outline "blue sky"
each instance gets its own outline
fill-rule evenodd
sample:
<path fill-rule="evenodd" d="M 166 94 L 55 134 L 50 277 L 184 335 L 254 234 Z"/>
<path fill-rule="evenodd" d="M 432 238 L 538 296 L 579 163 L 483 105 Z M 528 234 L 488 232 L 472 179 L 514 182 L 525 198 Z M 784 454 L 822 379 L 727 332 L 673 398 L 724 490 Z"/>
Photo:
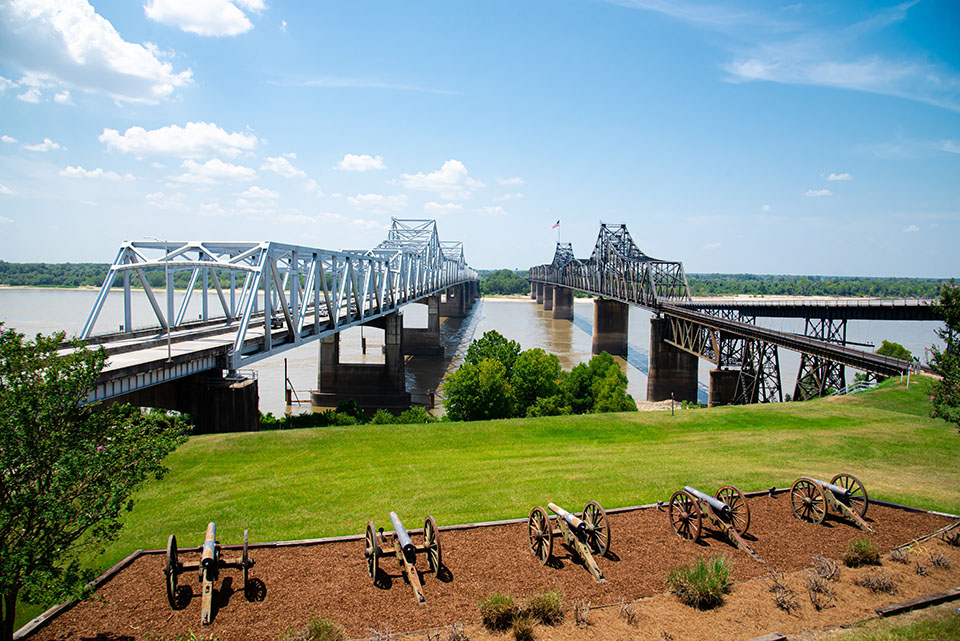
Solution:
<path fill-rule="evenodd" d="M 600 222 L 626 222 L 640 248 L 654 256 L 683 261 L 688 271 L 951 277 L 960 275 L 960 8 L 954 0 L 905 2 L 669 2 L 658 0 L 551 0 L 399 2 L 284 2 L 276 0 L 0 0 L 0 259 L 12 261 L 111 261 L 121 240 L 154 236 L 172 239 L 274 240 L 333 249 L 370 248 L 383 238 L 391 216 L 437 219 L 442 240 L 464 240 L 467 258 L 476 268 L 527 267 L 552 259 L 556 220 L 578 256 L 590 255 Z"/>

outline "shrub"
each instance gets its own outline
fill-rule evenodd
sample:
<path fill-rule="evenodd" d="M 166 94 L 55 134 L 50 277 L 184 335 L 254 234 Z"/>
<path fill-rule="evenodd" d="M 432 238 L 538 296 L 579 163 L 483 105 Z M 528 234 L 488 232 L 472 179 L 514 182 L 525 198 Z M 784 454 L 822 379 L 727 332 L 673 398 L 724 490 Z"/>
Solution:
<path fill-rule="evenodd" d="M 815 610 L 819 611 L 829 606 L 834 599 L 835 595 L 827 580 L 810 572 L 807 577 L 808 594 L 811 602 Z"/>
<path fill-rule="evenodd" d="M 564 616 L 563 609 L 564 606 L 561 594 L 559 590 L 554 590 L 533 595 L 526 600 L 524 611 L 524 615 L 545 625 L 555 625 L 562 622 Z"/>
<path fill-rule="evenodd" d="M 931 564 L 935 567 L 943 569 L 949 569 L 951 566 L 951 561 L 942 554 L 938 552 L 936 553 L 930 553 L 929 556 Z"/>
<path fill-rule="evenodd" d="M 784 573 L 775 569 L 771 569 L 767 577 L 768 590 L 774 594 L 775 602 L 778 608 L 788 613 L 799 607 L 795 599 L 795 594 L 793 590 L 786 582 L 786 577 Z"/>
<path fill-rule="evenodd" d="M 511 595 L 498 592 L 493 592 L 480 601 L 478 605 L 483 625 L 492 630 L 505 630 L 511 627 L 513 621 L 519 614 L 520 610 Z"/>
<path fill-rule="evenodd" d="M 349 398 L 339 402 L 335 408 L 335 412 L 351 416 L 359 422 L 362 422 L 363 414 L 363 408 L 355 399 Z"/>
<path fill-rule="evenodd" d="M 905 548 L 896 548 L 892 550 L 889 557 L 892 562 L 903 564 L 909 564 L 909 551 Z"/>
<path fill-rule="evenodd" d="M 708 609 L 722 604 L 722 595 L 728 590 L 730 582 L 729 578 L 731 565 L 724 556 L 715 556 L 705 561 L 702 557 L 692 564 L 670 571 L 667 580 L 670 592 L 675 593 L 683 603 L 699 609 Z"/>
<path fill-rule="evenodd" d="M 816 576 L 825 580 L 832 581 L 838 581 L 840 573 L 839 565 L 835 562 L 823 556 L 818 555 L 812 557 L 813 565 L 811 572 Z"/>
<path fill-rule="evenodd" d="M 397 422 L 396 417 L 385 409 L 378 409 L 369 422 L 371 424 L 377 425 L 386 424 L 393 424 Z"/>
<path fill-rule="evenodd" d="M 358 420 L 352 415 L 341 413 L 335 410 L 329 410 L 320 414 L 323 418 L 325 425 L 332 426 L 350 426 L 358 424 Z"/>
<path fill-rule="evenodd" d="M 279 641 L 345 641 L 347 637 L 345 630 L 337 622 L 324 618 L 314 618 L 305 625 L 297 627 L 295 626 L 290 627 L 279 635 Z"/>
<path fill-rule="evenodd" d="M 437 419 L 429 414 L 425 408 L 417 406 L 407 409 L 400 413 L 395 422 L 399 424 L 424 424 L 437 422 Z"/>
<path fill-rule="evenodd" d="M 622 599 L 619 604 L 618 617 L 624 620 L 628 625 L 635 626 L 639 624 L 639 615 L 633 604 Z"/>
<path fill-rule="evenodd" d="M 563 395 L 558 394 L 549 397 L 538 398 L 534 404 L 527 408 L 526 417 L 536 417 L 568 415 L 573 413 L 572 407 L 566 402 Z"/>
<path fill-rule="evenodd" d="M 578 626 L 582 626 L 591 625 L 589 618 L 591 603 L 583 599 L 573 601 L 573 611 L 575 624 Z"/>
<path fill-rule="evenodd" d="M 858 538 L 849 542 L 847 548 L 842 556 L 842 560 L 845 565 L 852 568 L 859 567 L 866 565 L 880 565 L 880 556 L 877 546 L 873 542 L 866 538 Z"/>
<path fill-rule="evenodd" d="M 512 626 L 515 641 L 531 641 L 534 639 L 533 628 L 533 622 L 529 617 L 522 615 L 514 618 Z"/>
<path fill-rule="evenodd" d="M 876 593 L 880 593 L 895 594 L 897 590 L 894 577 L 881 570 L 874 569 L 855 580 L 856 584 L 866 588 Z"/>

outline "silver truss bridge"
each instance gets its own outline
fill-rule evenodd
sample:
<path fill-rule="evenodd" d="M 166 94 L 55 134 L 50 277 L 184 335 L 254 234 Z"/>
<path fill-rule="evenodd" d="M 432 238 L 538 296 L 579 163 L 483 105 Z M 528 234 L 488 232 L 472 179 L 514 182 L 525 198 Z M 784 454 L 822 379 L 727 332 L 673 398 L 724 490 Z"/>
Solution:
<path fill-rule="evenodd" d="M 112 355 L 159 347 L 166 341 L 197 344 L 197 359 L 226 356 L 223 368 L 234 371 L 276 353 L 395 312 L 401 306 L 475 279 L 478 273 L 467 265 L 461 242 L 440 241 L 435 220 L 393 220 L 386 239 L 371 250 L 337 251 L 273 242 L 185 241 L 124 241 L 102 284 L 99 294 L 79 337 L 91 344 L 102 344 Z M 97 321 L 112 290 L 122 286 L 124 324 L 121 332 L 95 334 Z M 134 291 L 138 285 L 148 300 L 155 326 L 134 330 Z M 174 295 L 174 277 L 183 271 L 189 274 L 188 286 L 178 304 Z M 160 298 L 150 285 L 148 272 L 164 272 L 165 291 Z M 194 296 L 200 299 L 200 319 L 187 319 L 188 309 Z M 175 364 L 169 362 L 170 375 L 143 383 L 150 386 L 191 372 L 177 374 Z M 187 372 L 181 357 L 179 367 Z"/>

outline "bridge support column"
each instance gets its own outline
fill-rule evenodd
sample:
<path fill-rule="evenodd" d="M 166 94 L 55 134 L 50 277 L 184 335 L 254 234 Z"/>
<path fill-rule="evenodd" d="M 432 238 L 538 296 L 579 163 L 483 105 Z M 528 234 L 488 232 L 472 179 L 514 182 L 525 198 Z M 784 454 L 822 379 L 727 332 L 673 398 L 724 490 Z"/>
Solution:
<path fill-rule="evenodd" d="M 403 328 L 403 355 L 443 355 L 444 349 L 440 337 L 440 322 L 439 315 L 440 297 L 435 295 L 424 299 L 428 309 L 428 322 L 426 328 Z"/>
<path fill-rule="evenodd" d="M 629 305 L 615 300 L 597 298 L 594 302 L 594 314 L 592 348 L 592 354 L 598 354 L 605 351 L 612 355 L 627 357 L 627 350 Z M 572 300 L 571 302 L 571 318 L 572 316 Z"/>
<path fill-rule="evenodd" d="M 530 286 L 531 284 L 530 298 L 534 300 L 536 300 L 537 296 L 537 283 L 532 281 L 531 280 Z"/>
<path fill-rule="evenodd" d="M 553 310 L 554 304 L 554 293 L 555 287 L 551 285 L 544 285 L 543 300 L 543 307 L 544 311 L 549 311 Z"/>
<path fill-rule="evenodd" d="M 540 282 L 535 283 L 536 291 L 536 303 L 539 305 L 543 304 L 544 300 L 544 283 Z"/>
<path fill-rule="evenodd" d="M 353 399 L 366 409 L 406 409 L 410 403 L 410 396 L 405 390 L 402 315 L 398 312 L 371 321 L 368 325 L 384 329 L 384 364 L 340 363 L 340 348 L 339 333 L 320 339 L 320 369 L 318 377 L 319 389 L 311 393 L 313 405 L 334 406 L 345 399 Z"/>
<path fill-rule="evenodd" d="M 647 401 L 660 401 L 670 399 L 673 392 L 675 400 L 698 402 L 698 390 L 697 379 L 699 362 L 697 357 L 664 342 L 665 335 L 669 330 L 668 320 L 655 317 L 651 319 L 649 367 L 647 393 Z"/>
<path fill-rule="evenodd" d="M 733 404 L 736 397 L 740 372 L 736 370 L 714 369 L 710 371 L 709 387 L 708 406 L 712 407 Z"/>
<path fill-rule="evenodd" d="M 573 320 L 574 316 L 573 298 L 573 290 L 565 287 L 558 286 L 554 288 L 553 305 L 553 319 Z"/>
<path fill-rule="evenodd" d="M 473 301 L 468 301 L 467 287 L 463 284 L 447 288 L 445 295 L 445 300 L 439 301 L 439 315 L 446 317 L 464 317 L 468 314 L 470 303 Z"/>

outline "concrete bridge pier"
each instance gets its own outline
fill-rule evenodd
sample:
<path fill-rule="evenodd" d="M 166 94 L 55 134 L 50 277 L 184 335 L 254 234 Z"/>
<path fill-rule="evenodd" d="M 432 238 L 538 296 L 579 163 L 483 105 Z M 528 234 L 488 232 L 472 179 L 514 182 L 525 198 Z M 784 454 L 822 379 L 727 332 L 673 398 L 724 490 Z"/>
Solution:
<path fill-rule="evenodd" d="M 709 374 L 708 407 L 722 406 L 731 404 L 735 401 L 740 374 L 739 370 L 717 369 L 712 369 Z"/>
<path fill-rule="evenodd" d="M 461 318 L 467 316 L 473 301 L 472 295 L 469 290 L 466 284 L 451 286 L 445 292 L 443 297 L 439 302 L 439 316 Z"/>
<path fill-rule="evenodd" d="M 538 305 L 542 305 L 544 301 L 544 283 L 540 282 L 535 283 L 536 291 L 536 302 Z"/>
<path fill-rule="evenodd" d="M 543 307 L 544 311 L 549 311 L 553 310 L 554 302 L 554 293 L 555 287 L 552 285 L 544 285 L 543 300 Z"/>
<path fill-rule="evenodd" d="M 530 284 L 531 286 L 530 297 L 531 299 L 536 300 L 537 296 L 537 283 L 533 281 L 532 280 Z"/>
<path fill-rule="evenodd" d="M 440 297 L 435 295 L 423 299 L 428 309 L 428 320 L 426 328 L 403 328 L 403 355 L 444 355 L 444 350 L 440 336 Z"/>
<path fill-rule="evenodd" d="M 556 286 L 554 289 L 553 302 L 553 319 L 560 319 L 572 321 L 574 317 L 573 296 L 573 290 L 565 287 Z"/>
<path fill-rule="evenodd" d="M 340 342 L 338 333 L 320 339 L 320 365 L 318 377 L 318 390 L 311 393 L 313 405 L 333 406 L 346 399 L 353 399 L 366 409 L 406 409 L 410 404 L 410 396 L 405 389 L 402 316 L 399 311 L 371 321 L 367 325 L 384 329 L 384 364 L 344 363 L 340 362 Z"/>
<path fill-rule="evenodd" d="M 647 393 L 647 401 L 658 401 L 670 399 L 672 392 L 677 401 L 686 401 L 698 402 L 698 357 L 668 344 L 663 340 L 668 329 L 668 320 L 661 318 L 651 317 L 649 367 Z"/>
<path fill-rule="evenodd" d="M 616 300 L 597 298 L 594 302 L 594 315 L 592 349 L 592 354 L 599 354 L 604 351 L 612 355 L 627 357 L 627 352 L 629 305 Z M 572 318 L 572 299 L 571 301 L 571 320 Z"/>

